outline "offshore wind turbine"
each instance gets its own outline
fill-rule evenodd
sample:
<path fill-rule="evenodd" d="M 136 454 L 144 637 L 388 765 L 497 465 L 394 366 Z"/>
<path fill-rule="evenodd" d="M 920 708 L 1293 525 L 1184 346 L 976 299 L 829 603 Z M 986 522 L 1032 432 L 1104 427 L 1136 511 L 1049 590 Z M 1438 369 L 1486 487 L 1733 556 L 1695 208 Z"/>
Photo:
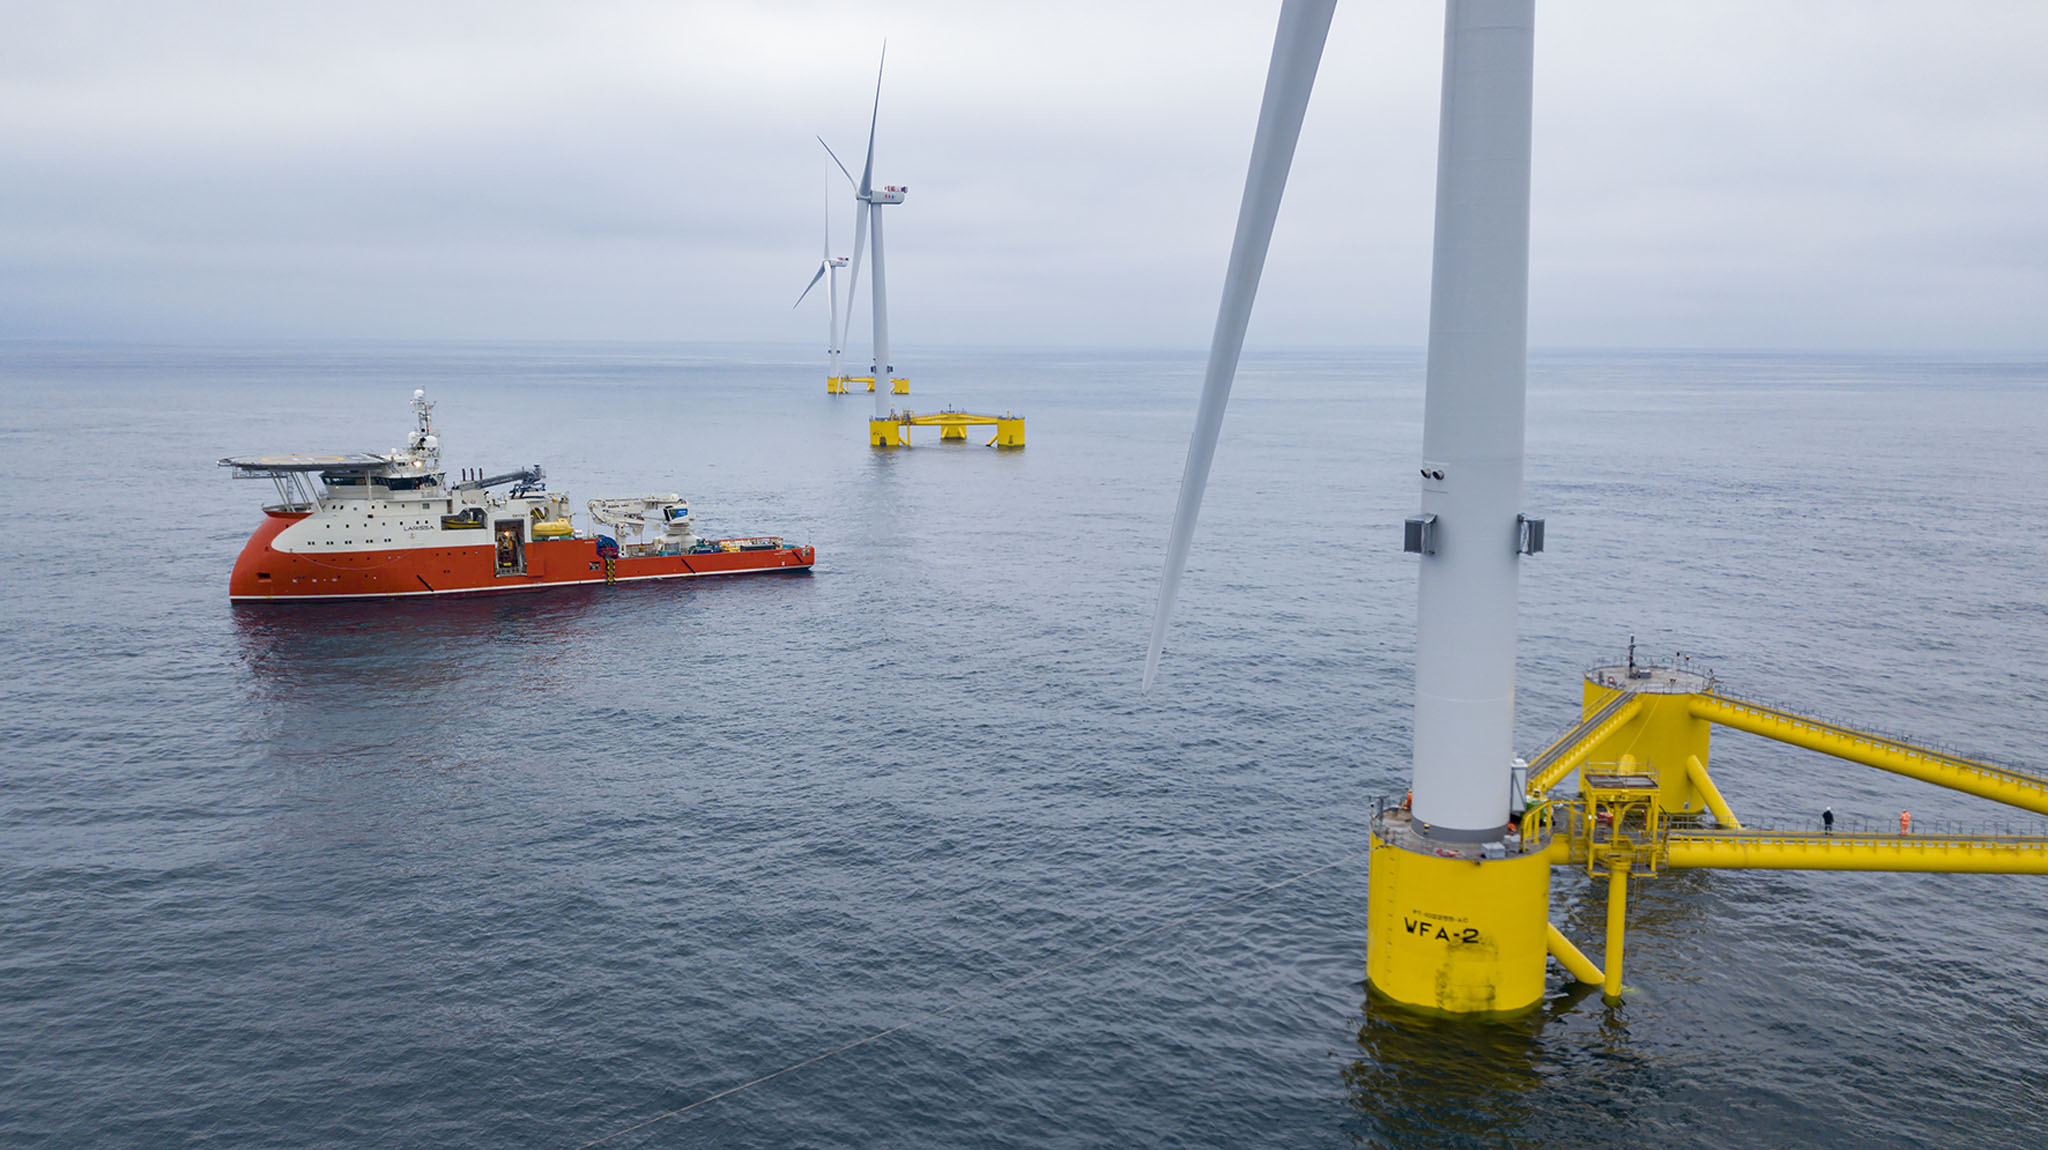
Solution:
<path fill-rule="evenodd" d="M 881 208 L 905 202 L 907 186 L 873 186 L 874 151 L 883 69 L 887 60 L 884 46 L 877 82 L 863 174 L 857 182 L 827 146 L 827 151 L 854 188 L 856 226 L 846 322 L 850 327 L 853 297 L 857 292 L 863 249 L 870 229 L 873 233 L 874 249 L 871 276 L 874 363 L 871 376 L 878 418 L 888 415 L 888 401 L 894 369 L 889 363 L 886 282 Z"/>
<path fill-rule="evenodd" d="M 829 171 L 821 262 L 815 274 L 793 305 L 793 309 L 801 304 L 822 277 L 831 274 L 828 286 L 828 393 L 840 394 L 846 391 L 842 366 L 842 352 L 839 307 L 840 296 L 838 286 L 839 270 L 847 266 L 847 257 L 832 257 L 830 234 L 830 204 Z"/>
<path fill-rule="evenodd" d="M 1547 950 L 1548 861 L 1543 852 L 1522 850 L 1514 837 L 1513 698 L 1518 568 L 1532 535 L 1518 513 L 1523 475 L 1534 0 L 1447 0 L 1421 490 L 1422 513 L 1409 521 L 1407 549 L 1420 552 L 1411 811 L 1372 821 L 1368 911 L 1368 981 L 1394 1000 L 1457 1013 L 1519 1010 L 1541 997 Z M 1143 680 L 1148 690 L 1157 669 L 1252 306 L 1336 0 L 1284 0 L 1184 477 L 1171 530 Z"/>
<path fill-rule="evenodd" d="M 1419 514 L 1405 521 L 1404 550 L 1419 555 L 1412 788 L 1408 800 L 1381 803 L 1368 818 L 1367 979 L 1376 995 L 1434 1013 L 1470 1016 L 1522 1013 L 1542 1001 L 1548 957 L 1613 1001 L 1620 999 L 1629 876 L 1705 867 L 2048 875 L 2048 841 L 2037 835 L 1915 834 L 1903 812 L 1898 836 L 1744 829 L 1707 774 L 1709 725 L 1725 725 L 2034 812 L 2048 814 L 2048 778 L 1732 699 L 1690 667 L 1625 664 L 1588 671 L 1579 723 L 1524 765 L 1512 756 L 1516 607 L 1520 557 L 1542 551 L 1543 523 L 1519 514 L 1524 464 L 1534 0 L 1447 0 Z M 1150 686 L 1268 244 L 1335 0 L 1285 0 L 1162 583 L 1144 680 Z M 1552 865 L 1606 877 L 1608 892 L 1604 971 L 1547 920 Z M 1578 796 L 1553 799 L 1551 789 L 1578 770 Z"/>

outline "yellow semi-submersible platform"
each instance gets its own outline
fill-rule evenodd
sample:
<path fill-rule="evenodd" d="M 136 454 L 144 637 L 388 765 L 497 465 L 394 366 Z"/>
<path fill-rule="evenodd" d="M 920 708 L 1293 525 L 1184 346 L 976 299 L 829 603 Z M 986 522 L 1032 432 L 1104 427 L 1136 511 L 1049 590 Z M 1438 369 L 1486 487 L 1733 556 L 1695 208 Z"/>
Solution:
<path fill-rule="evenodd" d="M 1375 991 L 1404 1004 L 1457 1015 L 1517 1012 L 1543 996 L 1548 957 L 1613 999 L 1621 994 L 1629 881 L 1679 869 L 1708 868 L 2048 874 L 2048 826 L 2001 834 L 1978 825 L 1960 833 L 1901 816 L 1897 826 L 1851 827 L 1813 821 L 1788 829 L 1744 826 L 1709 774 L 1711 728 L 1719 725 L 1956 790 L 2034 814 L 2048 814 L 2048 777 L 1728 696 L 1711 675 L 1685 665 L 1645 666 L 1630 660 L 1586 672 L 1580 721 L 1518 769 L 1525 801 L 1512 832 L 1485 844 L 1434 839 L 1403 801 L 1382 802 L 1371 823 L 1368 978 Z M 1581 868 L 1607 882 L 1608 904 L 1602 963 L 1597 965 L 1548 920 L 1550 871 L 1559 867 Z M 1558 793 L 1576 777 L 1575 794 Z"/>

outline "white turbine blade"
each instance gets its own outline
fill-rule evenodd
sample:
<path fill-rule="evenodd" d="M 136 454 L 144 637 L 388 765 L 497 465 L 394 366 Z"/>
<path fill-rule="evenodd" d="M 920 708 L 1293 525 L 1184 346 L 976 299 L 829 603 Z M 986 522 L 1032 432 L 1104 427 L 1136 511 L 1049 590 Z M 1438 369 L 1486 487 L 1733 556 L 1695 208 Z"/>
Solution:
<path fill-rule="evenodd" d="M 821 263 L 813 278 L 793 305 L 793 309 L 801 304 L 802 300 L 807 297 L 808 293 L 824 276 L 829 265 L 828 263 Z"/>
<path fill-rule="evenodd" d="M 878 72 L 874 106 L 871 116 L 871 126 L 863 175 L 859 183 L 859 194 L 864 200 L 872 191 L 872 175 L 875 138 L 882 82 L 882 71 L 886 61 L 886 42 L 884 42 Z"/>
<path fill-rule="evenodd" d="M 857 189 L 858 185 L 844 165 L 837 159 L 836 155 L 822 139 L 822 137 L 816 137 L 834 163 L 845 176 L 849 183 Z"/>
<path fill-rule="evenodd" d="M 838 342 L 842 349 L 846 347 L 846 339 L 851 325 L 854 300 L 857 294 L 861 264 L 867 235 L 869 205 L 856 199 L 855 243 L 851 260 L 851 271 L 844 315 Z"/>
<path fill-rule="evenodd" d="M 1148 692 L 1160 662 L 1174 600 L 1185 565 L 1243 341 L 1305 111 L 1335 5 L 1335 0 L 1284 0 L 1196 419 L 1169 541 L 1141 687 Z"/>

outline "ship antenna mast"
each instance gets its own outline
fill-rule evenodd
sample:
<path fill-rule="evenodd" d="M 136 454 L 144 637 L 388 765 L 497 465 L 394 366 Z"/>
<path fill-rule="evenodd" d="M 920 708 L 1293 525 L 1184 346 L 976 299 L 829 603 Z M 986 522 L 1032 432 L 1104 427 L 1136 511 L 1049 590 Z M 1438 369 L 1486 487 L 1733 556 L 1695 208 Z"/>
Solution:
<path fill-rule="evenodd" d="M 411 438 L 410 451 L 430 467 L 438 467 L 440 462 L 440 450 L 438 437 L 433 428 L 432 415 L 435 402 L 426 398 L 425 389 L 416 389 L 411 403 L 416 415 L 416 428 Z"/>

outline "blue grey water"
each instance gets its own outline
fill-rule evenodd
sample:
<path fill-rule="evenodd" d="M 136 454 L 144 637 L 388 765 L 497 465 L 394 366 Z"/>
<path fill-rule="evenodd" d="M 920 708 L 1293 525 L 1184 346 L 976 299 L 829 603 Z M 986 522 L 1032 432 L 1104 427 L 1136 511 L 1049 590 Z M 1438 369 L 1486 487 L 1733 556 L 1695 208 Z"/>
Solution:
<path fill-rule="evenodd" d="M 1160 685 L 1138 693 L 1143 643 L 1200 371 L 1195 353 L 905 353 L 918 407 L 1017 408 L 1030 420 L 1022 453 L 926 442 L 890 455 L 864 445 L 865 396 L 830 398 L 804 348 L 538 345 L 107 347 L 13 344 L 0 351 L 0 488 L 8 501 L 0 655 L 0 1145 L 31 1146 L 579 1145 L 1359 850 L 1369 803 L 1406 785 L 1415 577 L 1397 528 L 1416 503 L 1420 354 L 1304 351 L 1251 356 L 1234 399 Z M 2048 1144 L 2048 878 L 1694 871 L 1637 884 L 1624 1003 L 1552 986 L 1544 1009 L 1516 1024 L 1425 1023 L 1369 1004 L 1363 987 L 1365 863 L 1351 861 L 605 1143 L 609 1146 L 2009 1145 Z M 1627 644 L 1711 663 L 1727 689 L 2041 768 L 2048 687 L 2048 365 L 2037 358 L 1541 353 L 1531 366 L 1528 507 L 1549 520 L 1549 550 L 1524 566 L 1518 729 L 1527 750 L 1573 717 L 1581 670 Z M 430 602 L 230 608 L 225 575 L 269 493 L 213 466 L 233 452 L 392 447 L 415 386 L 431 389 L 452 467 L 540 464 L 575 498 L 679 489 L 711 533 L 781 532 L 819 549 L 815 574 Z M 1757 818 L 2000 819 L 1988 803 L 1726 732 L 1713 759 L 1730 801 Z M 1582 876 L 1556 873 L 1552 917 L 1598 955 L 1601 894 Z"/>

